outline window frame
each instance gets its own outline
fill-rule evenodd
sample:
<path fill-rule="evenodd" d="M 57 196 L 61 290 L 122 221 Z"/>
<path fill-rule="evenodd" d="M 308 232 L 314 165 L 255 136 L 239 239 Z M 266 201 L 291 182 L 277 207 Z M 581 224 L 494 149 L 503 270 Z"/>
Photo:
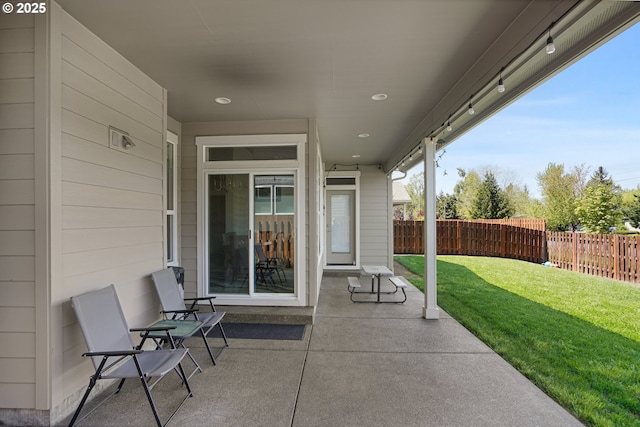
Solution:
<path fill-rule="evenodd" d="M 168 130 L 165 146 L 165 183 L 164 187 L 165 199 L 164 203 L 165 215 L 165 236 L 166 240 L 165 249 L 165 259 L 168 266 L 179 266 L 178 237 L 178 211 L 177 188 L 178 174 L 177 149 L 179 140 L 178 135 Z M 173 162 L 172 169 L 169 168 L 169 155 L 170 151 L 172 155 L 171 158 Z M 171 182 L 172 194 L 169 194 L 169 184 Z M 169 205 L 173 208 L 169 210 Z"/>

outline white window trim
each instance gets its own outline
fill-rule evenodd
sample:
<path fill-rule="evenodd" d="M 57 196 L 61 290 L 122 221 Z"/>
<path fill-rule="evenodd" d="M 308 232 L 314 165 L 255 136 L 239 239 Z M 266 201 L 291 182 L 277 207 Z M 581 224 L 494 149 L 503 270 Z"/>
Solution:
<path fill-rule="evenodd" d="M 361 268 L 360 233 L 360 185 L 360 171 L 327 171 L 325 175 L 323 184 L 324 188 L 324 203 L 326 203 L 327 197 L 326 192 L 329 190 L 355 190 L 355 253 L 355 265 L 327 265 L 327 247 L 323 254 L 323 268 L 333 270 L 352 270 Z M 325 181 L 329 178 L 354 178 L 356 183 L 347 185 L 327 185 Z M 326 225 L 323 230 L 326 234 Z M 326 243 L 326 237 L 323 237 Z M 329 214 L 325 212 L 325 216 Z"/>
<path fill-rule="evenodd" d="M 293 173 L 295 177 L 296 235 L 294 249 L 296 256 L 301 262 L 296 268 L 295 283 L 296 287 L 293 295 L 264 294 L 242 295 L 217 295 L 218 304 L 268 306 L 272 305 L 285 306 L 303 306 L 307 305 L 308 291 L 305 278 L 307 269 L 305 192 L 306 157 L 305 152 L 308 134 L 273 134 L 267 135 L 196 136 L 195 141 L 197 148 L 197 226 L 198 297 L 207 295 L 206 276 L 204 261 L 206 257 L 205 239 L 206 233 L 206 192 L 205 180 L 208 173 L 248 173 L 252 175 L 279 173 Z M 256 168 L 256 161 L 205 161 L 206 147 L 239 146 L 249 145 L 272 146 L 297 145 L 297 160 L 281 160 L 259 161 L 260 169 Z M 250 224 L 254 233 L 252 217 Z"/>
<path fill-rule="evenodd" d="M 173 191 L 172 210 L 167 209 L 168 204 L 167 183 L 165 183 L 165 215 L 168 221 L 171 216 L 172 226 L 172 231 L 171 242 L 169 242 L 165 245 L 165 252 L 168 252 L 167 249 L 170 243 L 173 254 L 174 255 L 173 260 L 169 260 L 169 254 L 165 253 L 165 260 L 167 260 L 167 266 L 179 266 L 178 237 L 178 187 L 178 166 L 177 149 L 179 140 L 178 135 L 170 131 L 167 131 L 167 143 L 172 144 L 174 166 L 173 167 L 172 185 Z M 165 236 L 167 236 L 167 232 L 165 230 Z"/>

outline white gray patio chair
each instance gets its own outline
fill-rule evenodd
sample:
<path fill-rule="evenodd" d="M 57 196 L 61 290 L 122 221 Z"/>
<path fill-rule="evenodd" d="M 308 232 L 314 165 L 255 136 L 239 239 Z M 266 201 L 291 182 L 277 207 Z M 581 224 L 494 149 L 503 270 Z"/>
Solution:
<path fill-rule="evenodd" d="M 69 425 L 74 426 L 90 393 L 99 379 L 121 379 L 115 391 L 100 403 L 100 405 L 120 391 L 127 378 L 139 378 L 141 382 L 158 426 L 162 425 L 148 382 L 153 377 L 161 378 L 175 369 L 186 387 L 187 395 L 168 418 L 167 424 L 188 398 L 193 395 L 180 362 L 189 351 L 185 349 L 143 350 L 134 344 L 131 333 L 150 329 L 140 328 L 129 329 L 120 304 L 114 285 L 72 297 L 71 302 L 87 346 L 88 350 L 83 356 L 92 358 L 95 369 L 84 395 Z M 167 333 L 169 341 L 168 328 L 163 328 Z M 83 417 L 80 421 L 90 414 L 93 410 Z M 152 328 L 157 332 L 159 328 Z"/>
<path fill-rule="evenodd" d="M 217 325 L 225 344 L 218 354 L 219 355 L 225 347 L 229 346 L 226 335 L 222 326 L 221 322 L 225 314 L 224 312 L 217 312 L 213 303 L 215 297 L 183 298 L 180 294 L 177 281 L 173 269 L 168 268 L 152 273 L 152 278 L 163 309 L 162 313 L 167 319 L 178 320 L 198 320 L 202 322 L 200 332 L 206 348 L 214 365 L 216 365 L 216 360 L 209 345 L 207 338 L 208 333 Z M 207 301 L 211 309 L 211 312 L 200 312 L 195 306 L 198 302 Z M 191 306 L 187 308 L 184 301 L 191 301 Z"/>

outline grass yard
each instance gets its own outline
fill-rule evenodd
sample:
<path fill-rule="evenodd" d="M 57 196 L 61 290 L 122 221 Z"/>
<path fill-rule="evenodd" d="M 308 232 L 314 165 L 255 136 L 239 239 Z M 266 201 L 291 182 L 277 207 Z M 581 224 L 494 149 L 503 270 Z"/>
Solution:
<path fill-rule="evenodd" d="M 571 272 L 516 260 L 482 257 L 438 256 L 438 305 L 457 320 L 585 424 L 596 426 L 640 426 L 640 286 Z M 407 278 L 423 291 L 424 256 L 395 256 L 396 260 L 417 276 Z"/>

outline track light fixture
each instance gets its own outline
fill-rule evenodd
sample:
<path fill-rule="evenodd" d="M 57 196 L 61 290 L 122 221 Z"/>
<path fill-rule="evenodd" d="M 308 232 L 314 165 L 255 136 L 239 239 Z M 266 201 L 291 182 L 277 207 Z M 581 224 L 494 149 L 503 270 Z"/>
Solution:
<path fill-rule="evenodd" d="M 546 31 L 547 35 L 545 50 L 546 54 L 553 54 L 556 49 L 553 38 L 551 34 L 551 30 L 556 25 L 558 21 L 554 21 L 524 50 L 518 54 L 505 64 L 500 70 L 498 76 L 493 75 L 489 81 L 482 87 L 480 91 L 473 94 L 468 98 L 467 111 L 468 115 L 474 115 L 475 111 L 472 100 L 476 94 L 482 100 L 492 91 L 491 87 L 495 84 L 495 77 L 498 77 L 496 89 L 498 93 L 502 93 L 506 91 L 506 87 L 504 83 L 503 73 L 508 66 L 510 68 L 512 81 L 518 68 L 513 69 L 513 65 L 517 59 L 521 57 L 531 48 L 537 49 L 538 43 L 543 39 Z M 431 130 L 431 133 L 424 137 L 426 142 L 427 136 L 431 144 L 437 148 L 439 140 L 442 146 L 446 144 L 444 139 L 437 140 L 437 137 L 444 138 L 446 132 L 452 132 L 453 128 L 453 122 L 460 120 L 463 122 L 460 128 L 464 128 L 464 122 L 463 113 L 465 106 L 464 102 L 448 116 L 446 122 L 441 122 L 440 126 Z M 418 144 L 417 151 L 415 146 L 407 157 L 402 158 L 400 166 L 405 167 L 407 159 L 412 163 L 414 153 L 422 154 L 422 146 Z M 516 85 L 518 78 L 510 84 Z"/>
<path fill-rule="evenodd" d="M 551 34 L 551 30 L 549 27 L 549 34 L 547 39 L 546 46 L 545 50 L 547 54 L 551 54 L 555 52 L 556 48 L 552 37 Z"/>
<path fill-rule="evenodd" d="M 503 69 L 500 71 L 498 83 L 497 90 L 499 93 L 503 93 L 505 91 L 505 87 L 502 76 L 502 71 L 504 70 L 504 66 Z"/>

